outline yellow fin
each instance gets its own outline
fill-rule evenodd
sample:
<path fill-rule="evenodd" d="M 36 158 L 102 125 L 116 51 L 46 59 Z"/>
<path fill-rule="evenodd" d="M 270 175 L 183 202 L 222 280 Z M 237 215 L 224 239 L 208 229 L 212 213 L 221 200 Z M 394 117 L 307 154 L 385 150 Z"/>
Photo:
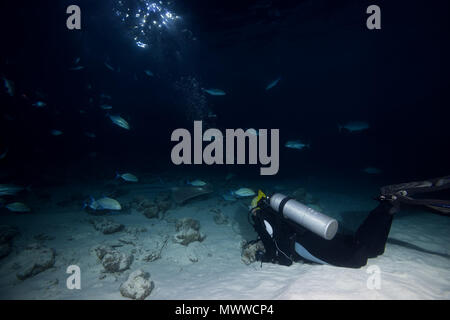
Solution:
<path fill-rule="evenodd" d="M 251 204 L 251 208 L 256 208 L 258 206 L 258 202 L 263 198 L 266 198 L 266 195 L 260 190 L 258 190 L 258 195 L 253 198 Z"/>
<path fill-rule="evenodd" d="M 258 190 L 258 199 L 259 201 L 262 197 L 266 198 L 267 196 L 260 190 Z"/>

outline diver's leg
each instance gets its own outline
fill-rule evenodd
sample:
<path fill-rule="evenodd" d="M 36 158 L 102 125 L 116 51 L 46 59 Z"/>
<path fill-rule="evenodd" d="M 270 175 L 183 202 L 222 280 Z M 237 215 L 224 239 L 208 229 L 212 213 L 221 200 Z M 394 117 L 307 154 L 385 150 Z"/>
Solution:
<path fill-rule="evenodd" d="M 378 207 L 371 211 L 369 215 L 358 229 L 354 236 L 338 234 L 331 240 L 326 240 L 309 231 L 296 235 L 296 241 L 302 250 L 296 251 L 302 257 L 314 262 L 320 260 L 328 264 L 336 266 L 354 268 L 359 268 L 366 265 L 368 258 L 374 257 L 383 253 L 393 218 L 392 211 L 393 205 L 387 201 L 383 201 Z M 311 259 L 305 258 L 309 255 L 316 259 Z"/>
<path fill-rule="evenodd" d="M 297 254 L 303 258 L 312 262 L 317 262 L 318 259 L 323 263 L 341 267 L 355 268 L 359 268 L 366 265 L 368 256 L 364 247 L 359 247 L 355 245 L 353 236 L 349 236 L 338 234 L 331 240 L 326 240 L 309 231 L 297 236 L 296 239 L 297 248 L 302 250 L 295 250 Z M 312 259 L 307 256 L 312 256 Z"/>
<path fill-rule="evenodd" d="M 388 201 L 381 201 L 377 208 L 371 211 L 369 215 L 355 233 L 355 243 L 357 247 L 365 247 L 369 258 L 375 257 L 384 253 L 385 246 L 392 223 L 393 215 L 398 209 L 397 205 Z"/>

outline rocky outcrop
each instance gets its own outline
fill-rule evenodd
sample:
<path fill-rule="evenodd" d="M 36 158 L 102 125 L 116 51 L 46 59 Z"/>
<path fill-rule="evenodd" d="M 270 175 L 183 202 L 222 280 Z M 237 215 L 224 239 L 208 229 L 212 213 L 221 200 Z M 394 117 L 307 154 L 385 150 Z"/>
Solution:
<path fill-rule="evenodd" d="M 117 251 L 113 251 L 108 253 L 104 256 L 102 260 L 102 264 L 106 272 L 111 272 L 109 273 L 117 272 L 121 272 L 127 270 L 130 266 L 133 260 L 133 255 Z"/>
<path fill-rule="evenodd" d="M 153 247 L 152 247 L 145 249 L 146 253 L 143 257 L 142 260 L 146 262 L 151 262 L 157 260 L 161 258 L 162 252 L 170 238 L 169 236 L 164 236 L 161 240 L 157 240 L 153 242 Z"/>
<path fill-rule="evenodd" d="M 154 287 L 154 283 L 150 278 L 150 274 L 141 270 L 137 270 L 132 272 L 128 278 L 120 287 L 120 293 L 125 297 L 136 300 L 144 300 L 148 296 L 149 296 Z"/>
<path fill-rule="evenodd" d="M 143 213 L 146 217 L 150 219 L 159 218 L 161 219 L 166 211 L 172 207 L 172 202 L 170 198 L 170 193 L 166 193 L 162 192 L 157 195 L 153 200 L 141 197 L 139 198 L 135 198 L 132 203 L 132 207 L 138 211 Z"/>
<path fill-rule="evenodd" d="M 144 216 L 145 216 L 150 219 L 157 218 L 159 218 L 159 207 L 155 204 L 151 204 L 150 206 L 146 207 L 143 211 Z"/>
<path fill-rule="evenodd" d="M 117 223 L 112 220 L 103 218 L 104 219 L 91 219 L 89 223 L 93 224 L 94 228 L 104 234 L 110 234 L 118 232 L 123 230 L 124 226 L 121 224 Z"/>
<path fill-rule="evenodd" d="M 221 225 L 228 225 L 229 223 L 228 217 L 222 213 L 220 209 L 211 209 L 210 211 L 214 213 L 213 219 L 216 224 Z"/>
<path fill-rule="evenodd" d="M 111 273 L 124 271 L 128 269 L 132 263 L 134 258 L 132 254 L 124 253 L 117 250 L 111 247 L 107 246 L 98 246 L 93 250 L 101 262 L 105 272 Z"/>
<path fill-rule="evenodd" d="M 17 269 L 16 275 L 20 280 L 24 280 L 28 278 L 36 275 L 54 266 L 55 260 L 55 253 L 53 249 L 37 244 L 30 245 L 15 258 L 14 264 L 16 271 Z"/>
<path fill-rule="evenodd" d="M 194 219 L 188 218 L 184 218 L 176 221 L 176 229 L 177 233 L 174 236 L 174 242 L 187 246 L 190 242 L 198 241 L 200 242 L 204 240 L 205 236 L 199 231 L 200 227 L 199 221 Z"/>
<path fill-rule="evenodd" d="M 265 250 L 262 241 L 257 241 L 259 242 L 251 243 L 243 243 L 242 248 L 241 260 L 247 265 L 251 264 L 257 260 L 257 252 L 265 252 Z"/>
<path fill-rule="evenodd" d="M 155 201 L 155 203 L 158 207 L 160 212 L 163 214 L 167 211 L 172 207 L 172 202 L 170 197 L 170 193 L 164 192 L 160 192 L 156 197 L 154 201 Z"/>

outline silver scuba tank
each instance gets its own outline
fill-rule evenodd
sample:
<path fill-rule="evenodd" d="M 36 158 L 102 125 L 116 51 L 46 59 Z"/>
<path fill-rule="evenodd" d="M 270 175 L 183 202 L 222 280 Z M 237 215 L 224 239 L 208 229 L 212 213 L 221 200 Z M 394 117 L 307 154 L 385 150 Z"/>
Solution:
<path fill-rule="evenodd" d="M 272 209 L 281 214 L 286 218 L 300 225 L 327 240 L 333 239 L 337 232 L 338 228 L 338 221 L 313 209 L 308 207 L 294 199 L 290 199 L 286 196 L 280 193 L 276 193 L 270 197 L 270 205 Z M 279 207 L 283 204 L 283 207 Z"/>

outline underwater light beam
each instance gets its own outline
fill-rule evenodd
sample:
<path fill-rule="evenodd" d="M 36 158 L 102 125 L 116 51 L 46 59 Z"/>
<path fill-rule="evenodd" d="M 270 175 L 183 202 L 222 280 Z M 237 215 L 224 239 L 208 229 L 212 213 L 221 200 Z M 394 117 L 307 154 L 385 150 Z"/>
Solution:
<path fill-rule="evenodd" d="M 127 28 L 128 32 L 135 42 L 137 46 L 144 49 L 157 43 L 162 35 L 174 27 L 176 22 L 182 18 L 169 9 L 172 3 L 173 2 L 168 2 L 149 0 L 119 0 L 115 2 L 114 9 L 115 14 Z"/>

